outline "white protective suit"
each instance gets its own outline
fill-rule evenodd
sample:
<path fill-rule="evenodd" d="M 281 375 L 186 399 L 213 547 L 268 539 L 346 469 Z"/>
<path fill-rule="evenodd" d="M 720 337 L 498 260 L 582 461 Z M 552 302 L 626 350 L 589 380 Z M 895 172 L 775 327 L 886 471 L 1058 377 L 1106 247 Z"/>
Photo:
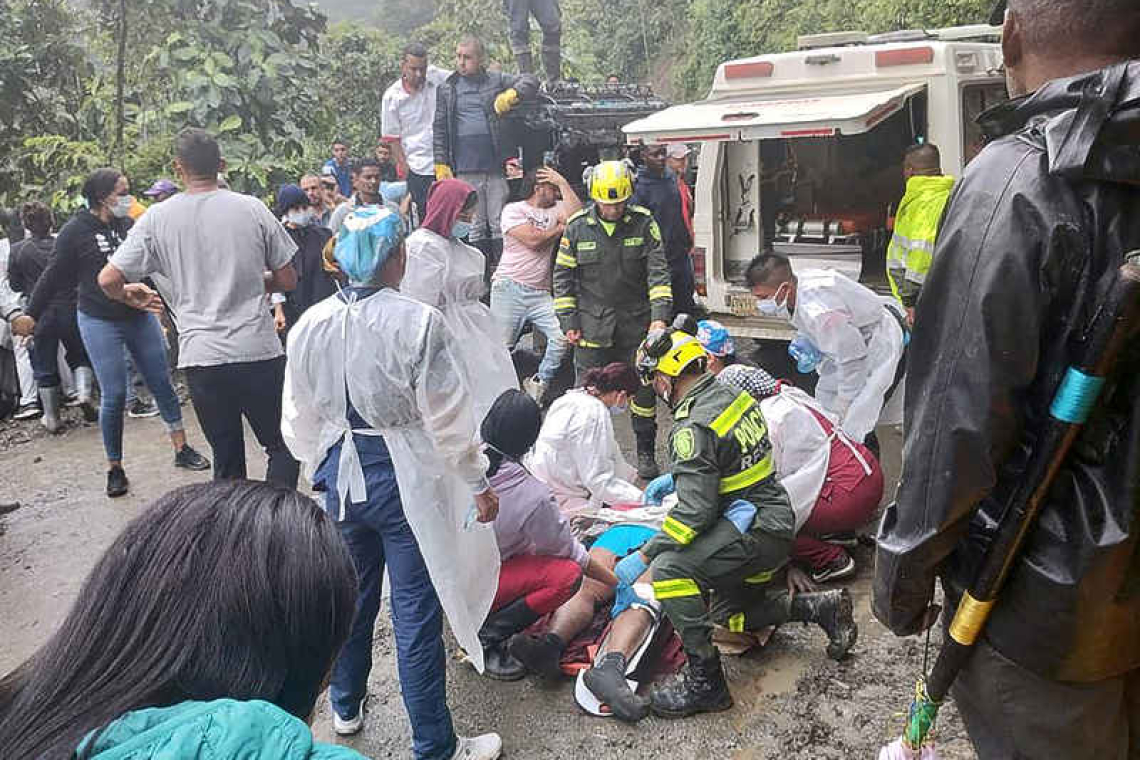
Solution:
<path fill-rule="evenodd" d="M 421 228 L 408 237 L 406 242 L 407 258 L 406 272 L 400 288 L 403 294 L 440 310 L 455 339 L 458 356 L 464 368 L 464 376 L 473 398 L 476 424 L 480 425 L 495 400 L 506 390 L 518 387 L 517 376 L 509 353 L 502 340 L 502 335 L 489 308 L 479 300 L 485 293 L 484 273 L 485 261 L 482 253 L 458 240 L 445 238 L 426 228 Z"/>
<path fill-rule="evenodd" d="M 439 312 L 389 289 L 347 304 L 335 295 L 309 308 L 289 333 L 281 431 L 293 455 L 301 462 L 310 481 L 329 450 L 344 437 L 338 472 L 339 503 L 366 501 L 364 476 L 347 418 L 347 398 L 372 429 L 358 433 L 382 435 L 392 458 L 406 518 L 416 538 L 435 589 L 457 640 L 482 672 L 482 650 L 477 634 L 489 611 L 498 586 L 499 554 L 492 525 L 476 523 L 464 528 L 476 494 L 485 490 L 487 461 L 480 450 L 470 396 L 462 381 L 456 346 Z"/>
<path fill-rule="evenodd" d="M 788 385 L 782 385 L 779 393 L 759 401 L 760 409 L 768 426 L 769 438 L 773 447 L 773 458 L 778 480 L 787 492 L 795 517 L 797 534 L 809 518 L 816 504 L 828 473 L 833 439 L 838 438 L 852 450 L 868 475 L 872 469 L 839 426 L 835 427 L 830 437 L 810 410 L 814 409 L 835 422 L 813 397 L 799 389 Z"/>
<path fill-rule="evenodd" d="M 814 344 L 824 356 L 817 369 L 820 378 L 814 395 L 820 404 L 854 441 L 862 443 L 878 424 L 900 424 L 903 389 L 901 381 L 888 408 L 884 410 L 884 399 L 893 382 L 904 348 L 904 334 L 897 318 L 888 309 L 893 299 L 879 295 L 833 270 L 806 270 L 797 274 L 796 304 L 790 323 Z"/>
<path fill-rule="evenodd" d="M 642 491 L 630 482 L 637 473 L 624 459 L 615 438 L 610 410 L 603 402 L 583 389 L 576 389 L 568 392 L 552 404 L 547 412 L 537 441 L 526 461 L 526 465 L 533 475 L 550 487 L 565 514 L 574 514 L 582 511 L 620 503 L 641 503 Z"/>

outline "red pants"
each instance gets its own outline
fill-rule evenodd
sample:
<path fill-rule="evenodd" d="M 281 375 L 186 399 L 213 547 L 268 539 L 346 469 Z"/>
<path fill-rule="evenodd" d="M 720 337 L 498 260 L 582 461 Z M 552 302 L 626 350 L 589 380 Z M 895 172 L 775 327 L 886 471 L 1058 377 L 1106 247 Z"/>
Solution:
<path fill-rule="evenodd" d="M 872 519 L 882 498 L 884 483 L 882 469 L 873 454 L 862 444 L 854 444 L 872 471 L 867 475 L 861 464 L 842 441 L 835 440 L 833 444 L 828 474 L 811 514 L 797 536 L 792 548 L 791 559 L 817 570 L 842 557 L 845 551 L 842 547 L 819 540 L 818 536 L 835 533 L 856 531 Z"/>
<path fill-rule="evenodd" d="M 539 555 L 518 555 L 501 564 L 498 589 L 492 606 L 494 612 L 521 597 L 525 597 L 527 606 L 534 612 L 540 615 L 552 612 L 574 596 L 580 586 L 583 573 L 581 566 L 575 560 Z"/>

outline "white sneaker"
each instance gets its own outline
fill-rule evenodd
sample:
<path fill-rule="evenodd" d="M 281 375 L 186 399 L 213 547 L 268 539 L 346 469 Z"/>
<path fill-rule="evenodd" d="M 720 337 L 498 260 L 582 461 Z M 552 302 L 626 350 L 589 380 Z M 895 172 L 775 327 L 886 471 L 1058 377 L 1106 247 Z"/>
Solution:
<path fill-rule="evenodd" d="M 540 404 L 547 388 L 547 384 L 540 379 L 536 375 L 523 381 L 523 389 L 525 393 L 533 399 L 536 403 Z"/>
<path fill-rule="evenodd" d="M 362 730 L 364 722 L 365 703 L 367 699 L 367 695 L 361 701 L 356 712 L 356 716 L 350 719 L 344 719 L 332 708 L 334 730 L 337 735 L 344 736 L 354 735 Z"/>
<path fill-rule="evenodd" d="M 502 749 L 502 739 L 497 733 L 490 733 L 471 738 L 463 737 L 458 737 L 456 749 L 451 760 L 496 760 L 500 757 Z"/>

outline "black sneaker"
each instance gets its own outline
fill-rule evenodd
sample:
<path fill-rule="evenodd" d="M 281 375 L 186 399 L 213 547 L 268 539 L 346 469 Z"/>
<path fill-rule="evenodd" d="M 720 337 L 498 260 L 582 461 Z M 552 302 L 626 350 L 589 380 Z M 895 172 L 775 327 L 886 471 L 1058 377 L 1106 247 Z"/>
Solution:
<path fill-rule="evenodd" d="M 122 467 L 116 465 L 107 471 L 107 479 L 106 492 L 108 497 L 113 498 L 119 497 L 124 495 L 128 492 L 129 486 L 129 481 Z"/>
<path fill-rule="evenodd" d="M 174 466 L 180 468 L 195 471 L 201 471 L 209 469 L 211 465 L 210 461 L 204 457 L 188 444 L 186 444 L 175 454 L 174 461 Z"/>
<path fill-rule="evenodd" d="M 157 406 L 151 401 L 145 401 L 141 399 L 137 399 L 128 409 L 128 416 L 131 418 L 149 418 L 157 416 L 159 413 Z"/>
<path fill-rule="evenodd" d="M 848 577 L 855 574 L 856 566 L 854 559 L 845 552 L 841 556 L 821 568 L 815 569 L 810 574 L 813 582 L 820 583 L 837 580 Z"/>
<path fill-rule="evenodd" d="M 12 420 L 25 420 L 34 419 L 42 415 L 42 411 L 38 405 L 34 404 L 27 404 L 19 407 L 16 412 L 12 415 Z"/>

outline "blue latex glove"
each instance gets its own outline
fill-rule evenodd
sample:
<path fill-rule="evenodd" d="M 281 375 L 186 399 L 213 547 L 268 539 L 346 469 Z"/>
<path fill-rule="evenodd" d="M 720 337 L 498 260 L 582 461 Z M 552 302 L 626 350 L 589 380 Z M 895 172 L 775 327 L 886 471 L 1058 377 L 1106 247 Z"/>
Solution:
<path fill-rule="evenodd" d="M 619 579 L 623 583 L 630 586 L 647 570 L 648 566 L 644 560 L 640 551 L 635 551 L 617 563 L 614 569 L 615 574 Z"/>
<path fill-rule="evenodd" d="M 797 370 L 804 374 L 810 373 L 816 369 L 823 357 L 822 353 L 816 347 L 806 336 L 799 334 L 789 343 L 788 353 L 797 362 Z"/>
<path fill-rule="evenodd" d="M 642 499 L 642 504 L 657 506 L 661 504 L 664 498 L 675 491 L 675 483 L 672 473 L 666 473 L 652 480 L 645 489 Z"/>
<path fill-rule="evenodd" d="M 738 499 L 731 504 L 724 514 L 725 518 L 732 522 L 737 529 L 742 534 L 746 534 L 751 527 L 757 512 L 756 506 L 750 502 Z"/>
<path fill-rule="evenodd" d="M 633 588 L 633 587 L 623 582 L 617 586 L 615 600 L 611 613 L 611 619 L 618 617 L 621 613 L 632 607 L 636 603 L 643 601 Z"/>

